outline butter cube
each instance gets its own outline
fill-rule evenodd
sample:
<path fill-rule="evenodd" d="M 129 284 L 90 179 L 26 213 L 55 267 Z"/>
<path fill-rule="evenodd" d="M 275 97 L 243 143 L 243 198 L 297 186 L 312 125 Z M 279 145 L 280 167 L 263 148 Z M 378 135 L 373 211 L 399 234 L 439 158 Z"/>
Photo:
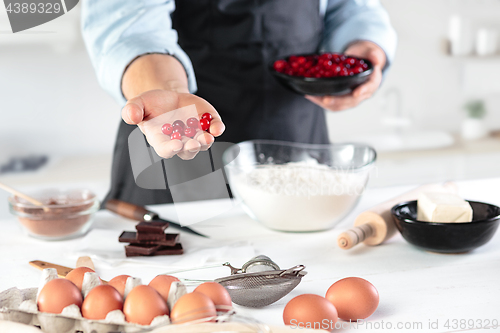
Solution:
<path fill-rule="evenodd" d="M 470 222 L 472 221 L 472 209 L 469 203 L 454 193 L 434 192 L 428 192 L 419 194 L 417 206 L 417 218 L 419 221 L 436 222 L 447 222 L 451 223 Z"/>

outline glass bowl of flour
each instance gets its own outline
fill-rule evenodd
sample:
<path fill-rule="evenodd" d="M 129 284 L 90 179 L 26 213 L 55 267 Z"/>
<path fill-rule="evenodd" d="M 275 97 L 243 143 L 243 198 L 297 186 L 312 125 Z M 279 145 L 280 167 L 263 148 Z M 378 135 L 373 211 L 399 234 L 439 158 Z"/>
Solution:
<path fill-rule="evenodd" d="M 331 228 L 354 209 L 366 187 L 370 171 L 376 160 L 376 153 L 373 148 L 360 144 L 339 144 L 317 145 L 264 140 L 252 140 L 239 143 L 226 150 L 223 155 L 226 174 L 234 197 L 241 202 L 246 212 L 254 219 L 272 229 L 293 232 L 306 232 L 326 230 Z"/>

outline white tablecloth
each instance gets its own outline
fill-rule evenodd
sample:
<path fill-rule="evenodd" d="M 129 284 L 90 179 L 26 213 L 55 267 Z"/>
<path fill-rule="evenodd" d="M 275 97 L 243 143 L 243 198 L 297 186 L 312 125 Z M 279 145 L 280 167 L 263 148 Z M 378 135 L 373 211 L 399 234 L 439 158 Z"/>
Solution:
<path fill-rule="evenodd" d="M 318 233 L 284 233 L 270 230 L 249 218 L 239 206 L 224 214 L 193 226 L 197 230 L 211 236 L 209 240 L 182 232 L 181 241 L 185 249 L 185 255 L 144 258 L 125 258 L 123 244 L 117 241 L 122 230 L 134 230 L 134 223 L 105 211 L 98 213 L 92 230 L 84 237 L 67 241 L 47 242 L 25 236 L 15 218 L 0 221 L 0 258 L 1 264 L 0 291 L 12 287 L 25 288 L 38 286 L 40 272 L 28 265 L 28 261 L 37 259 L 74 267 L 77 257 L 88 254 L 93 258 L 97 271 L 103 279 L 108 280 L 119 274 L 127 274 L 139 277 L 147 284 L 157 274 L 209 265 L 221 265 L 216 267 L 172 274 L 182 278 L 207 280 L 229 275 L 229 269 L 221 266 L 226 261 L 237 267 L 255 255 L 266 254 L 283 268 L 304 264 L 308 273 L 296 289 L 278 302 L 263 309 L 250 309 L 237 306 L 237 311 L 267 324 L 282 325 L 282 311 L 287 302 L 295 296 L 305 293 L 324 295 L 329 286 L 339 279 L 350 276 L 358 276 L 373 282 L 380 294 L 380 306 L 364 325 L 345 325 L 341 331 L 369 332 L 393 330 L 408 332 L 444 332 L 468 329 L 473 321 L 474 327 L 500 320 L 500 232 L 487 244 L 467 254 L 457 255 L 444 255 L 425 252 L 408 244 L 398 235 L 385 244 L 377 247 L 359 246 L 347 252 L 336 247 L 336 235 L 352 225 L 354 218 L 359 212 L 407 190 L 412 187 L 393 187 L 377 189 L 368 189 L 356 209 L 332 230 Z M 482 201 L 500 205 L 500 179 L 459 182 L 460 194 L 466 199 Z M 168 219 L 176 219 L 175 208 L 170 205 L 149 207 Z M 220 202 L 199 202 L 188 204 L 202 214 L 204 205 L 225 204 Z"/>

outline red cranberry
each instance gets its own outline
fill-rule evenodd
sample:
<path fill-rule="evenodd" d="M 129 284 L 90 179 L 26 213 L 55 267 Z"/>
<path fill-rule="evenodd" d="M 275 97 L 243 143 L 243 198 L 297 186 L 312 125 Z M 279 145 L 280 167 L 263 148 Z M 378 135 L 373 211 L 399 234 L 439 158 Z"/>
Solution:
<path fill-rule="evenodd" d="M 323 53 L 325 54 L 321 54 L 319 57 L 319 59 L 325 60 L 329 60 L 333 58 L 333 55 L 330 53 Z"/>
<path fill-rule="evenodd" d="M 334 53 L 333 55 L 332 53 L 332 60 L 337 63 L 340 63 L 342 61 L 341 56 L 343 55 Z"/>
<path fill-rule="evenodd" d="M 161 131 L 164 133 L 162 134 L 168 135 L 172 134 L 173 130 L 173 128 L 171 124 L 167 123 L 162 126 Z"/>
<path fill-rule="evenodd" d="M 283 72 L 286 68 L 287 66 L 287 62 L 284 60 L 278 60 L 274 62 L 273 67 L 275 70 L 279 72 Z"/>
<path fill-rule="evenodd" d="M 192 138 L 194 137 L 196 133 L 196 129 L 192 127 L 189 127 L 184 130 L 184 135 L 188 137 Z"/>
<path fill-rule="evenodd" d="M 206 120 L 211 121 L 213 118 L 211 114 L 207 112 L 208 113 L 204 113 L 201 118 L 202 119 L 208 119 Z"/>
<path fill-rule="evenodd" d="M 173 128 L 172 133 L 183 133 L 184 131 L 184 127 L 183 127 L 178 124 L 174 125 Z"/>
<path fill-rule="evenodd" d="M 324 60 L 323 63 L 323 67 L 328 68 L 330 68 L 333 64 L 334 63 L 330 60 Z"/>
<path fill-rule="evenodd" d="M 192 118 L 187 119 L 186 123 L 188 127 L 193 128 L 198 128 L 199 126 L 199 120 L 196 118 L 192 117 Z"/>
<path fill-rule="evenodd" d="M 294 75 L 294 71 L 290 68 L 291 69 L 286 69 L 285 72 L 286 75 L 290 75 L 290 76 Z"/>
<path fill-rule="evenodd" d="M 347 69 L 346 68 L 342 68 L 340 72 L 339 71 L 338 76 L 348 76 L 349 74 Z"/>
<path fill-rule="evenodd" d="M 362 66 L 361 65 L 357 65 L 357 66 L 353 68 L 353 72 L 356 74 L 362 73 L 364 70 Z"/>
<path fill-rule="evenodd" d="M 177 126 L 181 126 L 183 130 L 186 126 L 183 121 L 179 120 L 175 120 L 177 121 L 174 121 L 172 125 L 175 127 L 177 124 Z"/>
<path fill-rule="evenodd" d="M 210 120 L 206 118 L 202 118 L 200 121 L 201 129 L 204 131 L 208 131 L 210 127 Z"/>
<path fill-rule="evenodd" d="M 328 71 L 325 71 L 324 77 L 334 77 L 335 75 L 336 74 L 332 71 L 330 70 L 326 70 Z"/>
<path fill-rule="evenodd" d="M 355 65 L 356 64 L 356 60 L 357 59 L 353 58 L 350 57 L 346 59 L 345 62 L 345 63 L 350 65 L 351 66 Z"/>
<path fill-rule="evenodd" d="M 364 63 L 361 65 L 364 70 L 368 69 L 369 67 L 370 66 L 366 63 Z"/>
<path fill-rule="evenodd" d="M 171 137 L 170 135 L 171 140 L 181 140 L 182 136 L 180 132 L 175 132 L 173 133 L 172 133 Z"/>

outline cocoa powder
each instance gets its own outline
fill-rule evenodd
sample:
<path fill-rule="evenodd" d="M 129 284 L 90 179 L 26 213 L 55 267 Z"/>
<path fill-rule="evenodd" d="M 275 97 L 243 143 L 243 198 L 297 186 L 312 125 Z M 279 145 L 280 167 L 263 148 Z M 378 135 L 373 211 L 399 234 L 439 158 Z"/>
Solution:
<path fill-rule="evenodd" d="M 13 211 L 19 212 L 17 215 L 20 222 L 29 232 L 35 235 L 54 238 L 68 236 L 72 235 L 80 231 L 91 218 L 93 212 L 88 212 L 95 204 L 95 197 L 68 200 L 67 198 L 50 198 L 41 201 L 49 208 L 46 212 L 43 207 L 30 206 L 22 203 L 20 198 L 14 197 L 11 201 Z"/>

